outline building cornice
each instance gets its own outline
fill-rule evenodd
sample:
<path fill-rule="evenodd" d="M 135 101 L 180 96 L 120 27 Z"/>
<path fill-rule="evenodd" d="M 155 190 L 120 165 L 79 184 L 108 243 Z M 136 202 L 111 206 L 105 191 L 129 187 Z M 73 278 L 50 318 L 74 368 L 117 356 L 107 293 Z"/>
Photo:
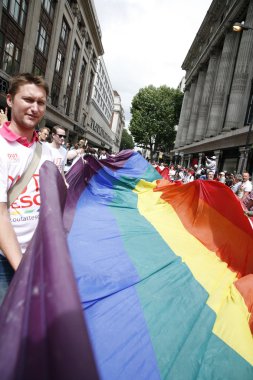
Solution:
<path fill-rule="evenodd" d="M 102 43 L 102 35 L 100 26 L 96 12 L 95 7 L 93 0 L 81 0 L 81 3 L 83 6 L 87 20 L 89 24 L 89 28 L 91 32 L 91 37 L 94 43 L 98 57 L 104 54 L 104 51 Z"/>
<path fill-rule="evenodd" d="M 244 127 L 224 133 L 218 135 L 213 137 L 207 138 L 198 142 L 197 142 L 174 149 L 171 151 L 172 153 L 179 152 L 177 153 L 183 152 L 187 154 L 201 152 L 209 150 L 230 148 L 232 146 L 245 146 L 245 137 L 247 134 L 250 126 L 244 126 Z M 250 144 L 253 140 L 251 138 Z"/>

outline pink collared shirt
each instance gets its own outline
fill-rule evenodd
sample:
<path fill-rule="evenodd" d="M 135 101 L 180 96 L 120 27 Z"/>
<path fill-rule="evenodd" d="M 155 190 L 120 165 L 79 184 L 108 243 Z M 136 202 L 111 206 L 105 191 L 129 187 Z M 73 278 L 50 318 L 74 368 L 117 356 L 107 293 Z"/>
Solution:
<path fill-rule="evenodd" d="M 10 130 L 9 126 L 11 122 L 9 121 L 7 122 L 5 122 L 0 129 L 0 135 L 6 140 L 10 142 L 12 142 L 16 141 L 24 146 L 29 147 L 31 147 L 34 143 L 38 141 L 38 136 L 36 131 L 34 131 L 33 135 L 32 140 L 33 141 L 29 142 L 26 137 L 22 137 L 16 134 L 12 131 Z"/>

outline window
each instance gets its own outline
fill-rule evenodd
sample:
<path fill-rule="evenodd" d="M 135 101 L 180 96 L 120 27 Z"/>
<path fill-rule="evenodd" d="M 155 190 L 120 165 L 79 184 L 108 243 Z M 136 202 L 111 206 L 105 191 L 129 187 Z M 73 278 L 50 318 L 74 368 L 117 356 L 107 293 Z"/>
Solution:
<path fill-rule="evenodd" d="M 8 92 L 9 83 L 5 79 L 0 76 L 0 93 L 7 94 Z"/>
<path fill-rule="evenodd" d="M 51 95 L 51 99 L 52 103 L 54 106 L 58 106 L 59 95 L 60 91 L 60 81 L 57 81 L 58 78 L 54 78 L 54 81 L 52 85 Z"/>
<path fill-rule="evenodd" d="M 20 63 L 21 55 L 21 53 L 20 48 L 19 50 L 17 46 L 15 46 L 13 42 L 6 40 L 3 57 L 2 69 L 8 74 L 13 74 L 18 72 Z"/>
<path fill-rule="evenodd" d="M 65 20 L 66 19 L 63 19 L 61 31 L 61 35 L 58 47 L 58 49 L 55 67 L 55 71 L 52 85 L 52 89 L 51 94 L 52 104 L 57 107 L 58 105 L 60 91 L 63 72 L 64 64 L 64 58 L 66 54 L 67 50 L 67 46 L 69 34 L 69 30 L 70 30 Z M 69 97 L 67 93 L 66 95 Z"/>
<path fill-rule="evenodd" d="M 33 71 L 34 75 L 43 75 L 43 77 L 45 73 L 41 70 L 42 69 L 34 64 L 33 67 Z"/>
<path fill-rule="evenodd" d="M 68 110 L 68 107 L 70 100 L 68 96 L 66 95 L 64 99 L 64 108 L 66 114 Z"/>
<path fill-rule="evenodd" d="M 56 68 L 54 69 L 58 72 L 62 72 L 63 70 L 63 66 L 64 60 L 62 55 L 60 51 L 58 51 L 56 63 Z"/>
<path fill-rule="evenodd" d="M 72 77 L 73 71 L 71 67 L 69 71 L 68 82 L 68 86 L 70 86 L 72 81 Z"/>
<path fill-rule="evenodd" d="M 67 24 L 64 18 L 63 21 L 61 31 L 61 36 L 60 36 L 62 41 L 66 44 L 65 45 L 67 44 L 69 32 L 70 29 Z"/>
<path fill-rule="evenodd" d="M 19 71 L 21 58 L 21 53 L 23 49 L 24 32 L 26 21 L 26 16 L 28 4 L 28 1 L 24 0 L 5 0 L 3 3 L 4 10 L 2 14 L 1 24 L 0 41 L 0 68 L 8 74 L 12 75 L 17 73 Z"/>
<path fill-rule="evenodd" d="M 80 49 L 75 41 L 73 48 L 72 55 L 69 72 L 67 85 L 66 94 L 68 101 L 67 99 L 67 104 L 65 108 L 66 114 L 69 115 L 71 98 L 72 98 L 73 88 L 74 81 L 76 68 L 79 52 Z"/>
<path fill-rule="evenodd" d="M 27 14 L 28 2 L 27 0 L 4 0 L 3 3 L 4 8 L 8 11 L 9 14 L 21 28 L 21 29 L 25 29 L 26 18 Z"/>
<path fill-rule="evenodd" d="M 79 50 L 79 49 L 76 43 L 75 43 L 73 48 L 72 59 L 72 60 L 76 60 Z"/>
<path fill-rule="evenodd" d="M 33 65 L 33 73 L 36 74 L 45 75 L 46 70 L 49 51 L 50 41 L 52 33 L 53 23 L 53 16 L 55 4 L 55 1 L 49 0 L 42 0 L 42 5 L 40 13 L 40 18 L 37 36 L 37 41 L 36 48 L 34 52 Z"/>
<path fill-rule="evenodd" d="M 49 0 L 42 0 L 42 5 L 44 9 L 52 21 L 54 15 L 55 3 L 55 1 Z"/>
<path fill-rule="evenodd" d="M 37 46 L 40 51 L 45 55 L 47 56 L 48 52 L 49 44 L 49 37 L 45 29 L 42 25 L 39 25 L 38 35 Z"/>

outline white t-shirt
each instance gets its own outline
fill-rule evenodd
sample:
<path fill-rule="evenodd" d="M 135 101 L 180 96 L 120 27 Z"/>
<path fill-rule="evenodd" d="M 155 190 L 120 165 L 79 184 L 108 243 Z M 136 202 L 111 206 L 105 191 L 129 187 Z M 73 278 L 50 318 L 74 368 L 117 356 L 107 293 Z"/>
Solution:
<path fill-rule="evenodd" d="M 67 155 L 68 151 L 63 147 L 61 146 L 58 148 L 54 148 L 52 145 L 52 143 L 46 143 L 47 147 L 48 146 L 52 153 L 53 159 L 53 161 L 58 168 L 61 173 L 63 174 L 64 172 L 64 168 L 66 164 L 67 160 Z"/>
<path fill-rule="evenodd" d="M 32 237 L 37 226 L 39 216 L 40 204 L 39 170 L 42 164 L 47 160 L 52 161 L 52 156 L 50 150 L 42 143 L 42 153 L 40 162 L 33 176 L 27 186 L 19 196 L 12 204 L 9 209 L 10 219 L 20 245 L 22 253 L 24 253 Z M 15 141 L 10 143 L 1 136 L 0 137 L 0 202 L 7 202 L 7 191 L 20 177 L 26 169 L 31 161 L 36 146 L 35 142 L 31 147 L 27 147 Z"/>
<path fill-rule="evenodd" d="M 241 187 L 244 191 L 245 192 L 251 192 L 252 190 L 252 182 L 249 180 L 248 180 L 244 182 L 243 181 Z"/>

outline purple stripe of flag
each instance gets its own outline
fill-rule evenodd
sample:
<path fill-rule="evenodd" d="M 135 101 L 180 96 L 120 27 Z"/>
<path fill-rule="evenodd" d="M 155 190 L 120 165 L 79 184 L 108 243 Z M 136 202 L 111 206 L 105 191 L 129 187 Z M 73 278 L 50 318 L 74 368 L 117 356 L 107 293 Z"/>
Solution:
<path fill-rule="evenodd" d="M 66 188 L 58 169 L 51 162 L 47 162 L 41 167 L 40 175 L 42 207 L 41 207 L 39 223 L 33 239 L 14 277 L 0 311 L 0 380 L 16 380 L 20 379 L 31 380 L 69 380 L 98 379 L 98 376 L 77 290 L 69 255 L 62 217 L 66 196 Z"/>

